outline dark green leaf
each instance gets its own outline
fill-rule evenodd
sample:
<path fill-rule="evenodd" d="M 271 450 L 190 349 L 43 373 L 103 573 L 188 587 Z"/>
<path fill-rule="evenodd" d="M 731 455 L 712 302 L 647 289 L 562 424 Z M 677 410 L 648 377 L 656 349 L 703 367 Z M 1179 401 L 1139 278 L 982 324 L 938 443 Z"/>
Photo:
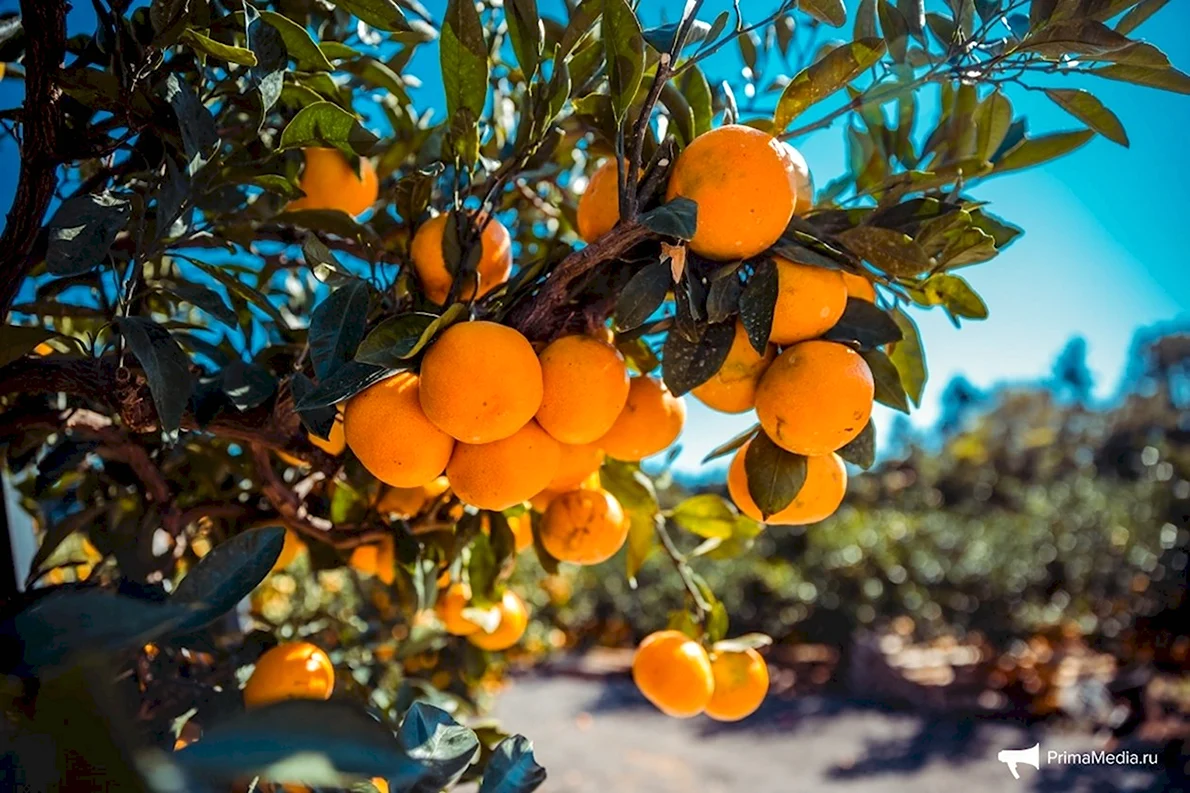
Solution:
<path fill-rule="evenodd" d="M 57 336 L 55 332 L 38 327 L 9 325 L 2 325 L 0 329 L 0 367 L 7 365 L 30 352 L 41 343 Z"/>
<path fill-rule="evenodd" d="M 201 284 L 185 282 L 174 282 L 163 287 L 167 292 L 201 309 L 231 329 L 239 328 L 238 319 L 234 311 L 228 306 L 223 297 L 211 289 Z"/>
<path fill-rule="evenodd" d="M 222 387 L 230 402 L 238 409 L 242 411 L 257 407 L 267 401 L 276 392 L 277 384 L 276 378 L 264 367 L 256 363 L 247 363 L 238 359 L 232 361 L 222 372 Z"/>
<path fill-rule="evenodd" d="M 341 151 L 367 155 L 376 144 L 377 138 L 360 124 L 356 117 L 332 102 L 318 102 L 302 109 L 286 127 L 281 136 L 279 149 L 303 148 L 319 146 L 337 148 Z"/>
<path fill-rule="evenodd" d="M 639 21 L 627 0 L 603 0 L 603 11 L 602 32 L 612 106 L 616 120 L 621 122 L 625 118 L 640 86 L 644 72 L 644 40 Z"/>
<path fill-rule="evenodd" d="M 118 234 L 127 223 L 131 213 L 131 204 L 123 198 L 106 192 L 98 194 L 86 194 L 68 199 L 57 209 L 47 227 L 49 241 L 46 256 L 46 268 L 53 275 L 65 276 L 76 275 L 89 271 L 103 262 Z"/>
<path fill-rule="evenodd" d="M 740 448 L 752 438 L 760 428 L 760 424 L 756 424 L 724 443 L 719 445 L 705 456 L 701 462 L 703 464 L 720 458 Z"/>
<path fill-rule="evenodd" d="M 1110 140 L 1126 147 L 1129 145 L 1128 137 L 1118 117 L 1090 92 L 1080 89 L 1046 89 L 1045 93 L 1053 101 L 1072 115 L 1082 121 L 1089 127 Z"/>
<path fill-rule="evenodd" d="M 756 263 L 753 273 L 740 296 L 739 309 L 739 316 L 753 348 L 757 353 L 763 355 L 767 349 L 772 327 L 779 290 L 779 280 L 777 266 L 771 259 L 764 259 Z"/>
<path fill-rule="evenodd" d="M 819 20 L 837 28 L 843 26 L 846 21 L 846 11 L 843 0 L 800 0 L 798 8 Z"/>
<path fill-rule="evenodd" d="M 348 361 L 336 370 L 334 374 L 327 379 L 322 381 L 302 399 L 297 404 L 297 408 L 303 411 L 332 406 L 349 398 L 394 373 L 393 369 L 373 365 L 355 361 Z"/>
<path fill-rule="evenodd" d="M 807 468 L 807 457 L 789 452 L 773 443 L 764 432 L 759 432 L 749 444 L 745 452 L 744 462 L 749 494 L 765 518 L 780 512 L 792 503 L 804 485 Z"/>
<path fill-rule="evenodd" d="M 279 328 L 287 329 L 288 325 L 284 317 L 277 308 L 263 295 L 230 273 L 218 266 L 196 261 L 191 261 L 195 266 L 212 277 L 226 288 L 230 294 L 255 306 L 266 314 Z"/>
<path fill-rule="evenodd" d="M 860 467 L 865 470 L 869 469 L 875 462 L 876 448 L 876 432 L 874 424 L 870 419 L 859 435 L 843 447 L 837 452 L 842 459 Z"/>
<path fill-rule="evenodd" d="M 736 509 L 720 496 L 712 493 L 703 493 L 686 499 L 677 505 L 670 514 L 676 524 L 687 531 L 705 538 L 727 539 L 733 534 L 738 516 Z"/>
<path fill-rule="evenodd" d="M 898 369 L 884 352 L 876 348 L 863 350 L 861 354 L 871 371 L 875 385 L 875 400 L 890 407 L 905 413 L 909 413 L 909 404 Z"/>
<path fill-rule="evenodd" d="M 285 528 L 274 526 L 246 530 L 217 545 L 188 572 L 171 595 L 170 603 L 190 608 L 194 613 L 175 629 L 181 633 L 197 630 L 231 610 L 257 587 L 271 571 L 281 553 L 285 537 Z"/>
<path fill-rule="evenodd" d="M 903 63 L 906 57 L 907 49 L 908 26 L 906 21 L 897 8 L 888 0 L 880 0 L 879 7 L 879 16 L 882 28 L 889 52 L 897 63 Z"/>
<path fill-rule="evenodd" d="M 1143 0 L 1120 19 L 1115 28 L 1116 32 L 1127 36 L 1155 13 L 1165 6 L 1170 0 Z"/>
<path fill-rule="evenodd" d="M 861 0 L 855 18 L 852 39 L 857 40 L 868 38 L 879 38 L 879 31 L 877 27 L 877 0 Z"/>
<path fill-rule="evenodd" d="M 710 130 L 714 113 L 711 89 L 704 74 L 696 64 L 686 69 L 677 80 L 678 87 L 687 101 L 693 114 L 695 136 L 700 135 Z"/>
<path fill-rule="evenodd" d="M 423 766 L 426 773 L 413 790 L 434 793 L 454 785 L 480 753 L 480 742 L 472 730 L 457 723 L 447 712 L 422 702 L 415 702 L 407 712 L 397 733 L 399 743 L 409 757 Z"/>
<path fill-rule="evenodd" d="M 681 396 L 707 381 L 720 369 L 726 360 L 735 337 L 734 321 L 714 324 L 708 324 L 701 328 L 701 334 L 696 341 L 691 342 L 680 333 L 671 332 L 667 335 L 663 350 L 663 378 L 666 385 L 674 395 Z"/>
<path fill-rule="evenodd" d="M 647 228 L 661 235 L 686 240 L 691 239 L 696 231 L 698 211 L 697 203 L 690 199 L 682 197 L 678 197 L 640 216 L 639 222 Z"/>
<path fill-rule="evenodd" d="M 647 265 L 632 276 L 619 296 L 616 308 L 616 327 L 621 330 L 633 329 L 643 324 L 660 308 L 673 285 L 671 269 L 667 262 L 659 261 Z"/>
<path fill-rule="evenodd" d="M 187 29 L 181 35 L 180 40 L 198 52 L 222 61 L 250 67 L 257 64 L 257 57 L 251 50 L 223 43 L 210 38 L 192 29 Z"/>
<path fill-rule="evenodd" d="M 517 735 L 501 741 L 488 761 L 477 793 L 530 793 L 538 788 L 546 779 L 546 770 L 537 763 L 533 754 L 532 742 L 523 736 Z"/>
<path fill-rule="evenodd" d="M 897 0 L 897 6 L 910 32 L 920 41 L 924 44 L 925 6 L 925 0 Z"/>
<path fill-rule="evenodd" d="M 1002 249 L 1008 246 L 1019 236 L 1023 233 L 1021 229 L 981 209 L 971 212 L 972 225 L 991 236 L 997 249 Z"/>
<path fill-rule="evenodd" d="M 432 313 L 410 312 L 388 318 L 370 332 L 360 345 L 356 352 L 356 360 L 377 365 L 394 367 L 403 365 L 403 361 L 412 356 L 425 332 L 439 317 Z"/>
<path fill-rule="evenodd" d="M 995 173 L 1002 173 L 1034 166 L 1067 154 L 1088 142 L 1095 134 L 1091 129 L 1078 131 L 1062 132 L 1035 138 L 1028 138 L 1004 155 L 996 164 Z"/>
<path fill-rule="evenodd" d="M 647 29 L 642 34 L 646 42 L 659 53 L 670 53 L 676 41 L 677 34 L 682 23 L 679 21 Z M 711 26 L 699 20 L 693 20 L 685 45 L 688 46 L 705 40 L 711 31 Z"/>
<path fill-rule="evenodd" d="M 190 11 L 190 0 L 152 0 L 150 7 L 150 21 L 156 35 L 154 45 L 163 48 L 173 45 L 184 30 Z"/>
<path fill-rule="evenodd" d="M 320 407 L 305 409 L 298 407 L 298 413 L 303 425 L 310 433 L 325 440 L 328 438 L 337 416 L 337 410 L 332 404 Z M 312 380 L 303 373 L 299 372 L 293 375 L 289 381 L 290 390 L 295 404 L 300 406 L 309 395 L 316 388 Z"/>
<path fill-rule="evenodd" d="M 902 276 L 913 276 L 928 270 L 932 265 L 930 258 L 922 247 L 907 235 L 898 231 L 872 226 L 860 226 L 841 232 L 838 237 L 854 255 L 866 260 L 879 269 L 891 275 Z"/>
<path fill-rule="evenodd" d="M 331 249 L 316 235 L 308 232 L 302 243 L 302 251 L 307 265 L 318 280 L 334 288 L 343 287 L 356 279 L 340 262 Z"/>
<path fill-rule="evenodd" d="M 902 385 L 907 395 L 915 406 L 920 406 L 921 400 L 928 377 L 923 344 L 916 324 L 908 314 L 900 309 L 896 309 L 892 315 L 902 334 L 902 339 L 891 344 L 889 356 L 899 373 Z"/>
<path fill-rule="evenodd" d="M 266 10 L 260 10 L 260 17 L 280 33 L 289 56 L 294 59 L 299 69 L 306 71 L 329 72 L 335 70 L 333 65 L 306 28 L 282 14 Z"/>
<path fill-rule="evenodd" d="M 448 117 L 453 119 L 461 109 L 467 109 L 475 122 L 481 117 L 487 100 L 489 72 L 488 50 L 481 19 L 474 3 L 469 0 L 450 0 L 445 13 L 439 45 L 442 76 L 445 90 Z"/>
<path fill-rule="evenodd" d="M 779 132 L 784 131 L 794 119 L 811 106 L 841 89 L 878 61 L 886 50 L 883 40 L 870 38 L 856 41 L 836 48 L 796 75 L 785 87 L 777 104 L 773 120 L 773 130 Z"/>
<path fill-rule="evenodd" d="M 193 387 L 189 358 L 165 328 L 149 319 L 135 316 L 116 319 L 117 328 L 144 371 L 157 412 L 161 429 L 170 436 L 178 430 Z"/>
<path fill-rule="evenodd" d="M 95 451 L 101 445 L 96 441 L 85 441 L 66 437 L 49 450 L 38 463 L 34 491 L 39 494 L 59 480 L 67 472 L 77 469 L 89 454 Z"/>
<path fill-rule="evenodd" d="M 974 120 L 977 137 L 975 156 L 988 161 L 1004 142 L 1012 123 L 1013 110 L 1010 100 L 998 90 L 988 95 L 979 105 Z"/>
<path fill-rule="evenodd" d="M 1047 58 L 1057 59 L 1065 55 L 1093 56 L 1122 48 L 1131 43 L 1129 39 L 1097 21 L 1085 19 L 1079 19 L 1050 24 L 1031 30 L 1018 52 L 1035 52 Z"/>
<path fill-rule="evenodd" d="M 395 32 L 412 32 L 411 28 L 401 9 L 394 0 L 331 0 L 335 5 L 354 15 L 367 24 L 384 31 Z"/>
<path fill-rule="evenodd" d="M 371 290 L 367 282 L 357 279 L 333 291 L 315 307 L 311 315 L 308 339 L 316 374 L 321 382 L 326 380 L 341 366 L 352 359 L 365 334 Z"/>
<path fill-rule="evenodd" d="M 725 322 L 739 314 L 739 303 L 744 289 L 744 285 L 739 278 L 738 270 L 733 267 L 728 272 L 715 274 L 711 279 L 707 294 L 706 307 L 708 320 L 714 323 Z"/>
<path fill-rule="evenodd" d="M 543 45 L 540 18 L 538 13 L 536 0 L 505 0 L 504 9 L 510 37 L 515 55 L 527 82 L 531 81 L 537 70 L 540 61 Z M 556 59 L 553 64 L 555 69 L 562 65 Z"/>
<path fill-rule="evenodd" d="M 849 298 L 843 315 L 837 323 L 822 336 L 827 340 L 845 342 L 853 342 L 864 348 L 873 348 L 901 340 L 901 331 L 889 314 L 866 300 L 855 298 Z"/>
<path fill-rule="evenodd" d="M 1090 73 L 1101 77 L 1170 91 L 1183 94 L 1190 94 L 1190 76 L 1176 69 L 1156 69 L 1139 66 L 1115 64 L 1090 70 Z"/>

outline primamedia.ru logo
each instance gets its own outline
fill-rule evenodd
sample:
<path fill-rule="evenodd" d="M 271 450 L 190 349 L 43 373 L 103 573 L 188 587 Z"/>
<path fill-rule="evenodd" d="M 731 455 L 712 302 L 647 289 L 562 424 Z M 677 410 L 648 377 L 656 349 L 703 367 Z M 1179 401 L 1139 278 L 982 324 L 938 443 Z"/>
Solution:
<path fill-rule="evenodd" d="M 1038 743 L 1033 746 L 1023 749 L 1008 749 L 1000 751 L 997 756 L 998 760 L 1005 763 L 1014 778 L 1021 779 L 1019 766 L 1028 765 L 1040 770 L 1043 760 L 1046 765 L 1125 766 L 1156 766 L 1159 761 L 1157 752 L 1140 752 L 1129 750 L 1058 751 L 1054 750 L 1042 751 Z"/>

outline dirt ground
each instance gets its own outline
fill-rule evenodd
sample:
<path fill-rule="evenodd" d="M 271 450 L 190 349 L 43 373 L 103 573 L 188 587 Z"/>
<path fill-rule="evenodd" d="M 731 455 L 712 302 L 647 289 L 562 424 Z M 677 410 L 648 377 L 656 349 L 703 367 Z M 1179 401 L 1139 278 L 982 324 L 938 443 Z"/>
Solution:
<path fill-rule="evenodd" d="M 1092 735 L 993 720 L 932 717 L 820 696 L 802 696 L 786 700 L 770 699 L 760 711 L 742 722 L 725 726 L 702 717 L 685 721 L 669 719 L 651 708 L 626 677 L 584 678 L 539 673 L 515 678 L 501 695 L 495 713 L 505 728 L 533 738 L 536 756 L 551 774 L 541 790 L 547 793 L 803 793 L 867 792 L 890 793 L 981 793 L 1016 791 L 1035 793 L 1097 793 L 1190 791 L 1184 779 L 1175 781 L 1163 767 L 1047 763 L 1047 751 L 1086 752 L 1102 748 L 1105 741 Z M 1021 766 L 1019 782 L 996 757 L 1000 750 L 1030 747 L 1040 742 L 1041 768 Z M 1154 747 L 1133 747 L 1140 753 Z"/>

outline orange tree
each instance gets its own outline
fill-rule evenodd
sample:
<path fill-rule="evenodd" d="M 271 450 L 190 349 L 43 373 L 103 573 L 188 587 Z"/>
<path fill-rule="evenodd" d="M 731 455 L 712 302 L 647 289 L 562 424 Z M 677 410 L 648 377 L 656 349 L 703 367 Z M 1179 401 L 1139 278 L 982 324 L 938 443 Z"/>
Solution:
<path fill-rule="evenodd" d="M 738 720 L 757 708 L 767 688 L 762 636 L 730 637 L 728 614 L 698 569 L 747 552 L 763 523 L 812 523 L 831 515 L 845 495 L 846 461 L 865 468 L 874 458 L 873 401 L 906 411 L 920 399 L 927 372 L 912 310 L 941 307 L 956 323 L 988 312 L 959 269 L 991 260 L 1021 232 L 978 200 L 978 182 L 1068 154 L 1097 134 L 1127 144 L 1119 119 L 1069 76 L 1087 75 L 1187 93 L 1190 79 L 1131 32 L 1164 4 L 1158 0 L 953 0 L 927 12 L 923 0 L 861 0 L 849 21 L 842 0 L 786 0 L 744 19 L 741 3 L 706 22 L 697 0 L 667 25 L 639 17 L 629 0 L 578 0 L 540 11 L 533 0 L 449 1 L 439 19 L 413 0 L 96 0 L 96 32 L 67 39 L 64 0 L 27 0 L 0 28 L 0 58 L 25 85 L 25 103 L 1 116 L 22 147 L 18 191 L 0 243 L 0 428 L 13 495 L 12 535 L 30 514 L 41 544 L 18 586 L 10 544 L 4 543 L 5 778 L 30 789 L 68 787 L 83 776 L 134 790 L 289 785 L 435 790 L 478 779 L 481 791 L 531 791 L 544 777 L 527 740 L 472 720 L 480 695 L 525 640 L 534 595 L 508 586 L 515 565 L 598 564 L 622 555 L 630 579 L 651 556 L 676 568 L 688 604 L 642 644 L 634 669 L 642 693 L 669 714 Z M 640 460 L 669 449 L 684 426 L 686 392 L 723 412 L 757 411 L 758 425 L 712 455 L 734 454 L 727 499 L 703 494 L 663 511 Z M 794 142 L 842 121 L 849 169 L 819 190 Z M 1008 95 L 1019 87 L 1042 91 L 1078 123 L 1069 131 L 1031 136 Z M 415 105 L 410 60 L 425 46 L 438 50 L 445 98 L 436 113 Z M 708 57 L 738 47 L 743 79 L 713 80 Z M 844 24 L 855 32 L 851 43 L 826 42 Z"/>

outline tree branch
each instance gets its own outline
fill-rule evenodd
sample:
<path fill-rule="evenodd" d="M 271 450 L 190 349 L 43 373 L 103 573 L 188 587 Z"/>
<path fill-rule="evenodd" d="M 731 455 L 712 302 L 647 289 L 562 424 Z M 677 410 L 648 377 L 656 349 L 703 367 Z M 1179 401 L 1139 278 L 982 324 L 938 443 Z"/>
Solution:
<path fill-rule="evenodd" d="M 57 181 L 57 167 L 60 161 L 58 135 L 61 119 L 60 92 L 55 83 L 65 55 L 66 24 L 66 0 L 21 0 L 22 22 L 29 39 L 24 64 L 26 70 L 20 172 L 16 193 L 0 243 L 0 317 L 5 316 L 31 265 L 29 257 L 54 194 Z"/>

